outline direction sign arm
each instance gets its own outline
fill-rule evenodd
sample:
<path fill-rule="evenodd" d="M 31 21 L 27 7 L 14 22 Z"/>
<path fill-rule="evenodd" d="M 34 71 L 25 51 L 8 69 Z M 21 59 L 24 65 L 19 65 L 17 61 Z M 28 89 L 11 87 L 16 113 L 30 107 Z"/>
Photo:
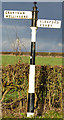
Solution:
<path fill-rule="evenodd" d="M 59 20 L 52 20 L 42 19 L 38 19 L 37 22 L 37 27 L 50 28 L 61 28 L 61 21 Z"/>
<path fill-rule="evenodd" d="M 18 11 L 14 10 L 16 11 L 12 10 L 4 10 L 4 18 L 11 19 L 32 19 L 32 11 Z"/>

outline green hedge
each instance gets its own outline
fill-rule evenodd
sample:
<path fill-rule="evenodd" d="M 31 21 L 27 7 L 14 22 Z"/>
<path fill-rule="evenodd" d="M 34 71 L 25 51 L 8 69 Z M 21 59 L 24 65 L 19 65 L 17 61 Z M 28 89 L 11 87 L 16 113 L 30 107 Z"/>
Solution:
<path fill-rule="evenodd" d="M 62 80 L 64 80 L 64 74 L 63 76 L 64 67 L 54 66 L 53 67 L 49 66 L 36 66 L 35 84 L 35 115 L 37 110 L 37 114 L 42 114 L 44 110 L 45 111 L 53 109 L 58 109 L 58 108 L 62 109 Z M 5 102 L 7 104 L 12 102 L 18 99 L 19 100 L 26 98 L 25 99 L 27 100 L 28 90 L 29 73 L 29 65 L 27 64 L 21 64 L 19 63 L 15 65 L 9 65 L 5 67 L 2 67 L 2 92 L 3 96 L 2 94 L 2 99 L 1 99 L 4 105 Z M 27 101 L 26 102 L 26 104 L 22 105 L 26 108 Z M 6 96 L 5 94 L 6 92 Z M 15 107 L 17 107 L 16 105 Z M 24 110 L 26 111 L 26 109 Z"/>

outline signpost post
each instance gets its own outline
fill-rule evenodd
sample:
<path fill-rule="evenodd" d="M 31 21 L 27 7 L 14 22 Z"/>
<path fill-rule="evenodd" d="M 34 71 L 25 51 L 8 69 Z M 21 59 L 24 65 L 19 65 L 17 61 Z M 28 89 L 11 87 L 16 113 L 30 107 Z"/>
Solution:
<path fill-rule="evenodd" d="M 49 28 L 61 28 L 61 21 L 59 20 L 50 20 L 42 19 L 38 19 L 38 14 L 37 5 L 36 7 L 37 2 L 34 2 L 34 6 L 32 11 L 16 11 L 12 10 L 14 11 L 10 10 L 5 10 L 4 13 L 4 18 L 9 19 L 31 19 L 32 20 L 32 24 L 30 28 L 31 28 L 32 32 L 31 41 L 31 51 L 30 60 L 30 64 L 29 79 L 29 84 L 28 99 L 27 114 L 27 118 L 28 117 L 34 116 L 34 106 L 35 92 L 35 53 L 36 39 L 36 31 L 38 27 Z"/>
<path fill-rule="evenodd" d="M 36 37 L 37 23 L 37 18 L 38 20 L 37 16 L 38 18 L 38 13 L 36 5 L 36 2 L 34 2 L 34 5 L 32 13 L 32 23 L 31 28 L 32 32 L 31 45 L 31 50 L 30 63 L 30 67 L 29 80 L 29 86 L 28 99 L 28 106 L 27 113 L 27 117 L 30 117 L 31 115 L 34 116 L 34 106 L 35 92 L 35 49 L 36 41 Z"/>

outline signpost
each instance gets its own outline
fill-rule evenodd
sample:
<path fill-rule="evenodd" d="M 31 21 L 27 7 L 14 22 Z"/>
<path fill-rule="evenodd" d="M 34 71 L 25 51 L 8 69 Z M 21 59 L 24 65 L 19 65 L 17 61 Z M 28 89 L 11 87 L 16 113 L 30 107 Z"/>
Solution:
<path fill-rule="evenodd" d="M 61 21 L 59 20 L 49 20 L 43 19 L 45 20 L 41 19 L 38 19 L 37 24 L 38 27 L 49 28 L 60 28 L 61 26 Z"/>
<path fill-rule="evenodd" d="M 37 2 L 34 2 L 34 6 L 32 11 L 16 11 L 12 10 L 14 11 L 10 10 L 5 10 L 4 13 L 4 18 L 9 19 L 31 19 L 32 20 L 32 24 L 30 28 L 31 28 L 32 32 L 31 41 L 31 51 L 30 60 L 30 64 L 29 79 L 29 84 L 28 99 L 27 113 L 27 117 L 34 116 L 34 106 L 35 92 L 35 53 L 36 39 L 36 31 L 38 27 L 47 28 L 61 28 L 61 21 L 59 20 L 52 20 L 38 19 L 38 14 L 37 5 L 36 7 Z"/>
<path fill-rule="evenodd" d="M 4 18 L 13 19 L 32 19 L 32 12 L 30 11 L 17 11 L 5 10 L 4 13 Z"/>

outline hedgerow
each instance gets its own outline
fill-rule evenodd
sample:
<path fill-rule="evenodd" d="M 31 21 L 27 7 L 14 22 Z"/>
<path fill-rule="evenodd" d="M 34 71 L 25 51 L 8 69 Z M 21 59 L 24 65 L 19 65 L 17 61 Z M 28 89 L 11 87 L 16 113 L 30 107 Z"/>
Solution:
<path fill-rule="evenodd" d="M 64 67 L 62 66 L 52 66 L 54 67 L 48 66 L 44 66 L 36 65 L 35 73 L 36 71 L 35 78 L 35 103 L 34 101 L 35 116 L 38 115 L 44 115 L 42 114 L 48 110 L 52 110 L 53 109 L 57 110 L 58 109 L 62 110 L 62 93 L 63 87 L 62 89 L 62 84 L 64 77 L 63 73 L 64 69 Z M 14 109 L 18 108 L 18 111 L 16 115 L 15 112 L 13 112 L 13 113 L 16 118 L 19 111 L 20 114 L 22 112 L 26 114 L 27 112 L 27 103 L 28 93 L 29 77 L 29 67 L 31 67 L 27 64 L 21 64 L 19 63 L 15 65 L 9 65 L 5 67 L 2 67 L 2 96 L 1 100 L 3 109 L 3 115 L 4 117 L 7 113 L 7 112 L 11 110 L 13 111 L 15 110 Z M 6 111 L 4 115 L 4 112 L 4 108 L 6 108 Z"/>
<path fill-rule="evenodd" d="M 35 52 L 36 56 L 51 56 L 56 57 L 56 56 L 60 57 L 64 57 L 64 53 L 60 53 L 52 52 L 36 52 L 36 54 Z M 19 52 L 0 52 L 0 54 L 6 54 L 4 55 L 8 54 L 19 55 Z M 20 55 L 30 55 L 30 52 L 20 52 Z"/>

